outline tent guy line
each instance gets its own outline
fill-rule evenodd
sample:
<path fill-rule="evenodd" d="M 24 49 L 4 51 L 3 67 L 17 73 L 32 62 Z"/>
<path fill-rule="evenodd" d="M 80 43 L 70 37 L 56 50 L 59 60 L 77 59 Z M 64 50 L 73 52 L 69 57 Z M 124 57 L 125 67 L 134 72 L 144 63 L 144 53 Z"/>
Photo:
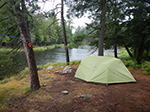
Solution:
<path fill-rule="evenodd" d="M 30 38 L 25 38 L 23 39 L 23 38 L 11 36 L 5 35 L 0 34 L 0 36 L 8 37 L 13 38 L 19 39 L 24 40 L 30 40 Z"/>

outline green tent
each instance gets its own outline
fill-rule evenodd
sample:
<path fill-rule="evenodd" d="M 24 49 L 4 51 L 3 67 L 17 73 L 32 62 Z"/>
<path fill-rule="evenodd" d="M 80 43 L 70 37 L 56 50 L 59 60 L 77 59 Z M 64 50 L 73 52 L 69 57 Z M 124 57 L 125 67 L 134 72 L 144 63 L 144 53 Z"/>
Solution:
<path fill-rule="evenodd" d="M 76 72 L 75 77 L 76 78 L 83 80 L 87 82 L 101 83 L 104 84 L 120 83 L 133 82 L 137 82 L 128 70 L 120 59 L 115 58 L 111 57 L 97 56 L 89 56 L 91 57 L 87 57 L 82 60 Z"/>

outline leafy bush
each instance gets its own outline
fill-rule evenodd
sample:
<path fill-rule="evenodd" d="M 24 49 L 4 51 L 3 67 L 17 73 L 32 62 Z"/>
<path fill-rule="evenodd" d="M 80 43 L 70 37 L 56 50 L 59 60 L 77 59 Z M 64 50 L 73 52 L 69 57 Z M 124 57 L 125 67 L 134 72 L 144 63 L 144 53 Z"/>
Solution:
<path fill-rule="evenodd" d="M 81 62 L 81 60 L 74 60 L 70 62 L 69 61 L 69 65 L 72 65 L 70 66 L 75 65 L 79 65 Z"/>
<path fill-rule="evenodd" d="M 27 66 L 24 70 L 19 73 L 20 75 L 23 74 L 29 74 L 30 72 L 29 73 L 29 68 Z"/>
<path fill-rule="evenodd" d="M 5 78 L 1 81 L 0 82 L 1 84 L 6 83 L 12 79 L 9 78 Z"/>
<path fill-rule="evenodd" d="M 146 61 L 141 64 L 141 69 L 144 70 L 144 74 L 146 74 L 150 75 L 150 62 Z"/>
<path fill-rule="evenodd" d="M 141 64 L 140 66 L 134 59 L 130 59 L 126 60 L 122 60 L 126 67 L 129 68 L 140 68 Z"/>
<path fill-rule="evenodd" d="M 46 64 L 42 67 L 47 68 L 48 66 L 52 66 L 52 63 L 51 62 Z"/>
<path fill-rule="evenodd" d="M 10 72 L 11 68 L 10 70 L 9 68 L 11 66 L 13 59 L 14 55 L 10 54 L 9 55 L 3 52 L 0 52 L 0 80 L 4 78 L 5 76 L 2 75 L 9 73 L 8 72 L 8 68 L 9 69 Z"/>
<path fill-rule="evenodd" d="M 68 64 L 65 62 L 55 62 L 57 63 L 53 63 L 52 66 L 58 66 L 62 65 L 63 66 Z"/>

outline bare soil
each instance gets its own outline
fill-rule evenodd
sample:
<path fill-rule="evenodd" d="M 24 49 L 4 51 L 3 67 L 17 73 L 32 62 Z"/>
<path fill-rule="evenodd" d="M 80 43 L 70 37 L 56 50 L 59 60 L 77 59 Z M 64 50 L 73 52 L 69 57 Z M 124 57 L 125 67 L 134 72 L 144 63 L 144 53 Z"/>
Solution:
<path fill-rule="evenodd" d="M 15 98 L 8 101 L 9 105 L 7 109 L 1 109 L 0 112 L 150 112 L 150 76 L 137 75 L 138 70 L 140 69 L 131 69 L 130 71 L 136 80 L 137 81 L 136 83 L 114 84 L 108 86 L 99 84 L 89 83 L 78 81 L 73 81 L 74 77 L 77 67 L 78 66 L 74 66 L 72 71 L 73 72 L 63 75 L 60 73 L 52 72 L 46 76 L 45 77 L 41 75 L 40 76 L 41 80 L 43 77 L 43 81 L 42 79 L 41 84 L 46 84 L 46 86 L 41 86 L 41 87 L 37 92 L 33 92 L 29 93 L 28 97 Z M 80 97 L 83 94 L 91 94 L 92 96 L 91 98 L 87 97 L 84 98 Z M 66 90 L 70 93 L 66 95 L 61 95 L 63 90 Z"/>

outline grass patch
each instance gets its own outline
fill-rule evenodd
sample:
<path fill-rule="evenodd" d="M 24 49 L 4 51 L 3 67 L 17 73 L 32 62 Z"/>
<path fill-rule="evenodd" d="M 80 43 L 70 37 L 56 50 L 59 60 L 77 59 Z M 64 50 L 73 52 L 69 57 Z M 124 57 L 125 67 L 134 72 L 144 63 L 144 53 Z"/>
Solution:
<path fill-rule="evenodd" d="M 1 85 L 2 84 L 6 83 L 12 79 L 8 78 L 4 78 L 4 79 L 0 81 Z"/>
<path fill-rule="evenodd" d="M 61 47 L 64 45 L 62 44 L 58 44 L 54 45 L 46 46 L 40 47 L 36 47 L 32 49 L 35 51 L 43 51 L 52 49 L 56 48 Z"/>
<path fill-rule="evenodd" d="M 81 62 L 81 60 L 74 60 L 70 62 L 69 63 L 70 66 L 75 65 L 79 65 Z"/>
<path fill-rule="evenodd" d="M 21 81 L 19 81 L 15 80 L 15 77 L 11 77 L 11 81 L 10 79 L 9 81 L 4 83 L 0 83 L 0 108 L 5 108 L 7 105 L 6 101 L 12 98 L 17 98 L 21 96 L 26 96 L 27 92 L 28 93 L 27 89 L 29 88 L 29 84 L 28 83 L 24 83 Z"/>
<path fill-rule="evenodd" d="M 2 47 L 1 49 L 0 47 L 0 52 L 8 52 L 12 50 L 12 48 L 8 48 Z"/>
<path fill-rule="evenodd" d="M 66 66 L 68 64 L 65 62 L 61 62 L 51 63 L 52 62 L 48 63 L 42 67 L 47 68 L 49 66 Z"/>
<path fill-rule="evenodd" d="M 25 74 L 29 74 L 30 72 L 29 73 L 29 68 L 27 66 L 24 70 L 19 73 L 20 75 Z"/>

